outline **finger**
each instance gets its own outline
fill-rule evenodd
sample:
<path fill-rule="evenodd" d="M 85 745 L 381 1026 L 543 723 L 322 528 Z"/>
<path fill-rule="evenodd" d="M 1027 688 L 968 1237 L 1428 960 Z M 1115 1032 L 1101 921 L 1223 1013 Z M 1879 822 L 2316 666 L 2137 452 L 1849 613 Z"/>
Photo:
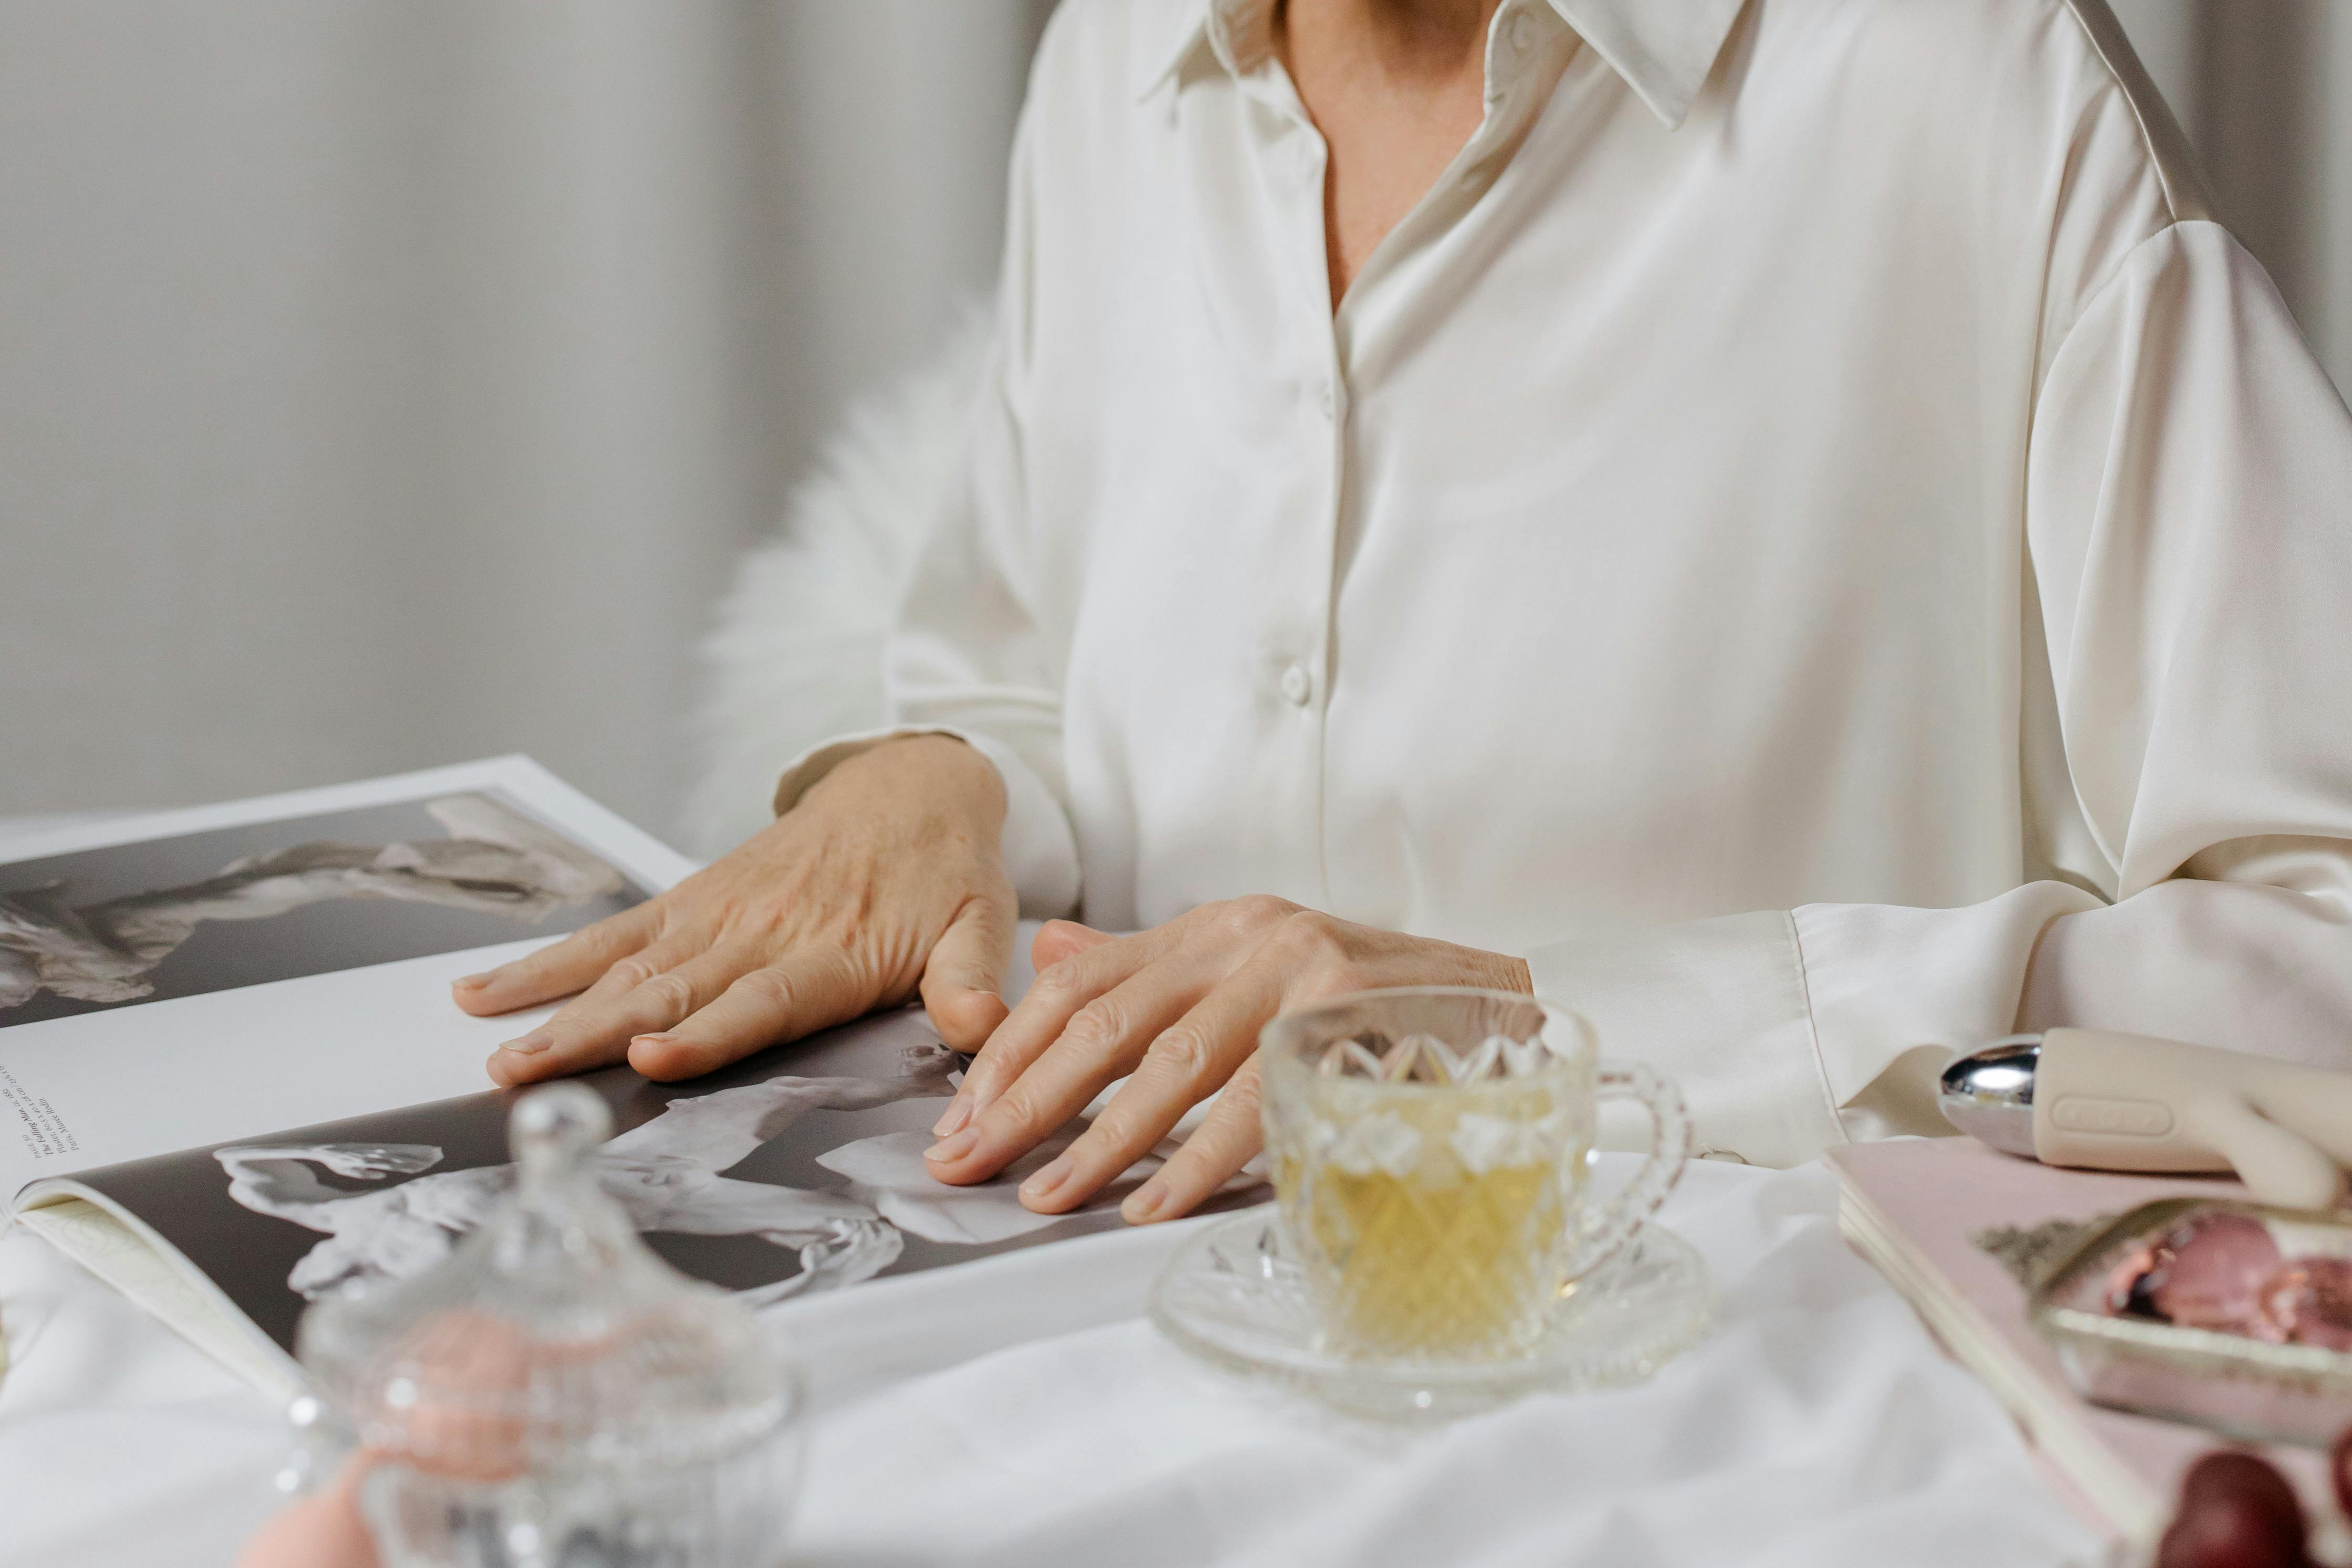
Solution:
<path fill-rule="evenodd" d="M 1135 1225 L 1181 1218 L 1212 1196 L 1263 1149 L 1262 1099 L 1257 1064 L 1253 1059 L 1237 1071 L 1201 1124 L 1173 1156 L 1121 1204 L 1122 1216 Z"/>
<path fill-rule="evenodd" d="M 465 977 L 453 983 L 452 995 L 459 1008 L 477 1016 L 488 1016 L 533 1006 L 583 990 L 602 977 L 616 961 L 641 949 L 654 938 L 660 919 L 650 901 L 584 928 L 547 947 L 484 973 Z"/>
<path fill-rule="evenodd" d="M 1076 1009 L 1062 1034 L 995 1101 L 975 1113 L 968 1128 L 947 1137 L 926 1155 L 927 1168 L 941 1181 L 960 1184 L 987 1179 L 1069 1122 L 1107 1085 L 1134 1071 L 1154 1037 L 1182 1016 L 1213 985 L 1215 977 L 1199 958 L 1178 952 L 1152 964 Z M 1023 1185 L 1022 1197 L 1034 1208 L 1040 1195 L 1050 1198 L 1072 1168 L 1066 1155 L 1051 1161 Z"/>
<path fill-rule="evenodd" d="M 1001 993 L 1014 943 L 1014 915 L 1001 898 L 976 894 L 968 899 L 932 947 L 919 988 L 925 1009 L 943 1041 L 955 1051 L 977 1052 L 1009 1013 Z"/>
<path fill-rule="evenodd" d="M 1064 1212 L 1088 1200 L 1155 1147 L 1192 1107 L 1224 1087 L 1250 1060 L 1264 1025 L 1285 1005 L 1286 987 L 1277 965 L 1260 960 L 1246 963 L 1160 1031 L 1141 1054 L 1130 1078 L 1060 1159 L 1040 1169 L 1021 1190 L 1024 1203 L 1042 1212 Z"/>
<path fill-rule="evenodd" d="M 942 1137 L 953 1136 L 992 1103 L 1061 1035 L 1079 1009 L 1138 972 L 1172 945 L 1173 939 L 1165 927 L 1111 941 L 1069 957 L 1041 972 L 1021 1002 L 994 1031 L 967 1071 L 960 1091 L 935 1130 Z"/>
<path fill-rule="evenodd" d="M 1109 934 L 1068 920 L 1053 920 L 1043 925 L 1033 942 L 1032 957 L 1034 967 L 1040 972 L 1065 958 L 1117 939 Z"/>
<path fill-rule="evenodd" d="M 669 1029 L 715 999 L 732 982 L 758 963 L 749 949 L 733 946 L 689 956 L 683 944 L 662 943 L 621 961 L 606 977 L 614 983 L 600 997 L 594 988 L 530 1033 L 500 1047 L 488 1063 L 493 1079 L 509 1087 L 621 1061 L 635 1037 Z"/>
<path fill-rule="evenodd" d="M 712 937 L 703 933 L 673 932 L 617 960 L 605 973 L 568 1001 L 554 1016 L 558 1019 L 577 1018 L 614 1002 L 656 975 L 672 970 L 709 948 Z"/>
<path fill-rule="evenodd" d="M 597 979 L 530 1031 L 501 1043 L 489 1060 L 492 1079 L 504 1084 L 532 1081 L 611 1064 L 625 1054 L 627 1037 L 600 1041 L 584 1037 L 577 1028 L 579 1019 L 596 1012 L 655 976 L 667 972 L 697 955 L 696 944 L 681 935 L 660 938 L 617 960 Z M 534 1069 L 525 1073 L 526 1058 Z"/>
<path fill-rule="evenodd" d="M 848 956 L 835 947 L 814 946 L 792 952 L 771 964 L 744 972 L 710 1002 L 668 1030 L 639 1036 L 629 1044 L 628 1061 L 648 1079 L 667 1082 L 701 1075 L 771 1045 L 862 1016 L 880 999 L 870 981 L 862 983 Z"/>

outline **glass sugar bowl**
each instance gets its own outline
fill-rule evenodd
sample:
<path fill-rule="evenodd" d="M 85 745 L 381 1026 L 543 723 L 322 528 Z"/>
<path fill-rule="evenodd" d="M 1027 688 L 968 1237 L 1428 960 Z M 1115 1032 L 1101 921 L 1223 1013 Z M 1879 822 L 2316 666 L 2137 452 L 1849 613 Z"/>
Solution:
<path fill-rule="evenodd" d="M 374 1460 L 359 1484 L 358 1506 L 386 1568 L 770 1568 L 780 1560 L 798 1472 L 801 1383 L 750 1311 L 718 1290 L 686 1280 L 656 1257 L 595 1182 L 592 1155 L 612 1131 L 604 1102 L 581 1084 L 558 1084 L 524 1096 L 509 1119 L 519 1181 L 496 1215 L 436 1268 L 408 1281 L 321 1301 L 302 1321 L 298 1350 L 314 1392 L 295 1415 L 311 1425 L 313 1446 L 354 1447 Z"/>

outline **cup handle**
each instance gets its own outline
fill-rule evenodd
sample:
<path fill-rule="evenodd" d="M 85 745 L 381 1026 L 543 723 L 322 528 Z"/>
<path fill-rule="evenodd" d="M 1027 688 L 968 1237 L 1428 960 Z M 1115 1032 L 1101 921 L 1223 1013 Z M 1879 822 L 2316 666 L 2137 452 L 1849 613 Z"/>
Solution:
<path fill-rule="evenodd" d="M 1694 1128 L 1685 1103 L 1673 1083 L 1647 1067 L 1602 1068 L 1596 1076 L 1595 1100 L 1634 1099 L 1648 1110 L 1654 1125 L 1653 1149 L 1633 1181 L 1602 1211 L 1584 1213 L 1568 1262 L 1565 1277 L 1573 1282 L 1614 1257 L 1662 1206 L 1680 1178 L 1694 1145 Z"/>

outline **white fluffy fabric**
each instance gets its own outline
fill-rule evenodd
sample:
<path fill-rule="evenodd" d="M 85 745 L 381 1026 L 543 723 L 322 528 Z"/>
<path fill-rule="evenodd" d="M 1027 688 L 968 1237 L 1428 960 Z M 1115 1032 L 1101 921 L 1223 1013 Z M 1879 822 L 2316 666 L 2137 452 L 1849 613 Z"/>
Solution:
<path fill-rule="evenodd" d="M 885 719 L 882 672 L 883 641 L 909 583 L 917 555 L 958 464 L 991 327 L 985 311 L 969 310 L 944 350 L 932 362 L 854 407 L 790 502 L 780 531 L 744 559 L 699 651 L 703 693 L 690 721 L 696 776 L 679 827 L 684 848 L 703 858 L 715 857 L 768 823 L 776 775 L 801 751 L 835 735 L 875 727 Z"/>

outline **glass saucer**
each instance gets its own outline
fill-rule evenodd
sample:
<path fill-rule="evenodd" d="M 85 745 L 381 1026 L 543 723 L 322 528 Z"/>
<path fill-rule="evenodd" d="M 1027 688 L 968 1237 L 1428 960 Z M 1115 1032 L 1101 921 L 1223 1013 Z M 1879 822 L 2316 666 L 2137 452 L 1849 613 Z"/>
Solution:
<path fill-rule="evenodd" d="M 1479 1363 L 1352 1361 L 1324 1346 L 1305 1280 L 1286 1248 L 1276 1211 L 1267 1205 L 1200 1231 L 1172 1257 L 1152 1286 L 1149 1311 L 1155 1324 L 1181 1347 L 1224 1369 L 1303 1392 L 1349 1414 L 1385 1420 L 1438 1420 L 1488 1408 L 1529 1393 L 1619 1385 L 1639 1382 L 1704 1334 L 1712 1316 L 1713 1292 L 1704 1261 L 1690 1243 L 1655 1224 L 1563 1295 L 1538 1344 L 1517 1359 Z"/>

